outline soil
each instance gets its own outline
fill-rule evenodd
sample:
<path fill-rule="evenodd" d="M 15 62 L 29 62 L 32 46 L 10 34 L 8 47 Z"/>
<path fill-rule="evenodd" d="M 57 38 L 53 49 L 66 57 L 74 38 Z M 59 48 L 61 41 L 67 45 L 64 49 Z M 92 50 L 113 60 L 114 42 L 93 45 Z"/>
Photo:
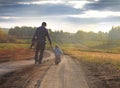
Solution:
<path fill-rule="evenodd" d="M 103 64 L 91 62 L 86 61 L 82 60 L 80 61 L 82 64 L 82 66 L 87 77 L 89 85 L 90 88 L 120 88 L 120 70 L 113 65 L 109 63 L 103 63 Z"/>
<path fill-rule="evenodd" d="M 5 75 L 0 78 L 0 88 L 39 88 L 36 86 L 39 86 L 43 78 L 47 71 L 50 67 L 51 66 L 53 61 L 51 59 L 50 61 L 48 60 L 46 61 L 40 65 L 32 65 L 23 69 L 12 72 L 9 73 Z"/>
<path fill-rule="evenodd" d="M 43 85 L 45 81 L 46 82 L 48 77 L 50 78 L 52 77 L 49 74 L 52 72 L 57 73 L 57 74 L 53 76 L 57 77 L 63 77 L 64 81 L 67 80 L 68 83 L 73 86 L 72 82 L 73 83 L 76 83 L 78 80 L 78 83 L 80 83 L 79 80 L 83 79 L 81 78 L 83 77 L 85 78 L 89 87 L 90 88 L 120 88 L 120 70 L 113 65 L 109 63 L 105 63 L 99 64 L 101 63 L 90 62 L 82 60 L 79 60 L 75 58 L 71 58 L 68 56 L 65 57 L 67 58 L 64 58 L 62 63 L 57 66 L 53 65 L 54 59 L 49 59 L 45 61 L 40 65 L 32 65 L 28 67 L 26 67 L 22 69 L 14 71 L 4 75 L 5 76 L 0 77 L 0 88 L 40 88 L 41 82 Z M 81 74 L 81 70 L 84 75 L 84 76 L 79 75 Z M 66 86 L 68 84 L 62 83 Z M 51 85 L 49 82 L 53 82 L 52 81 L 47 82 Z M 60 76 L 62 75 L 67 75 L 65 76 Z M 59 82 L 54 80 L 53 80 L 55 82 Z M 62 74 L 59 72 L 63 72 Z M 55 77 L 52 76 L 53 77 L 51 80 Z M 73 79 L 74 79 L 76 80 L 73 81 Z M 82 70 L 79 69 L 81 68 Z M 66 88 L 68 87 L 63 87 Z M 60 80 L 59 78 L 58 80 Z M 71 80 L 69 80 L 70 78 Z M 53 84 L 55 83 L 51 83 Z M 52 86 L 51 88 L 53 88 Z M 69 86 L 68 88 L 70 88 Z M 86 88 L 85 86 L 84 88 Z M 76 74 L 78 75 L 75 75 Z M 73 75 L 75 76 L 72 76 Z"/>

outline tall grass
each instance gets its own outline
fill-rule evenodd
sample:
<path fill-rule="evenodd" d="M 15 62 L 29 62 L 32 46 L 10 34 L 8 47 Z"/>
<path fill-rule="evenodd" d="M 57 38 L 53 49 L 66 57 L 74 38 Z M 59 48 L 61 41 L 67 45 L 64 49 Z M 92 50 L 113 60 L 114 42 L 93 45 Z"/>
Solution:
<path fill-rule="evenodd" d="M 86 51 L 82 51 L 78 48 L 73 47 L 71 48 L 72 47 L 68 48 L 63 47 L 64 52 L 67 54 L 69 54 L 69 55 L 74 57 L 80 60 L 89 61 L 90 62 L 97 63 L 101 64 L 108 63 L 112 64 L 119 68 L 120 68 L 120 54 L 107 53 L 103 52 L 96 52 L 98 51 L 94 52 Z"/>
<path fill-rule="evenodd" d="M 0 50 L 7 50 L 19 48 L 28 48 L 29 46 L 29 44 L 20 44 L 8 43 L 0 43 Z"/>
<path fill-rule="evenodd" d="M 29 44 L 20 44 L 6 43 L 0 43 L 0 62 L 12 61 L 16 60 L 14 61 L 19 60 L 21 60 L 31 58 L 33 58 L 34 52 L 32 49 L 29 49 Z"/>

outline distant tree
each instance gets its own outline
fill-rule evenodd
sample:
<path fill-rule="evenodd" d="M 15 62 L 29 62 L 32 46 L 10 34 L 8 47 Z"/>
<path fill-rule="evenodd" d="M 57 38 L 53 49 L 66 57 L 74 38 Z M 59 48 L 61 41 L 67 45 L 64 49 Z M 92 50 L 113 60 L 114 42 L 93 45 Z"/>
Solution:
<path fill-rule="evenodd" d="M 2 30 L 4 29 L 0 29 L 0 42 L 6 42 L 7 38 L 7 34 Z"/>
<path fill-rule="evenodd" d="M 118 27 L 111 27 L 113 28 L 109 31 L 108 38 L 108 39 L 112 41 L 116 41 L 120 40 L 120 26 L 116 26 Z"/>
<path fill-rule="evenodd" d="M 106 33 L 99 31 L 97 34 L 97 40 L 102 41 L 107 41 L 107 33 Z"/>
<path fill-rule="evenodd" d="M 24 27 L 17 27 L 16 25 L 16 27 L 9 29 L 8 35 L 17 37 L 18 38 L 31 38 L 32 37 L 34 33 L 36 28 L 34 27 L 35 28 L 23 26 Z"/>
<path fill-rule="evenodd" d="M 50 35 L 52 39 L 52 41 L 56 42 L 57 43 L 72 43 L 74 44 L 79 43 L 77 44 L 82 43 L 89 41 L 100 41 L 102 42 L 110 40 L 111 41 L 116 41 L 120 40 L 120 26 L 116 26 L 118 27 L 112 27 L 112 29 L 108 32 L 110 33 L 106 33 L 99 31 L 98 33 L 90 32 L 85 32 L 80 30 L 75 33 L 71 33 L 62 31 L 63 30 L 52 31 L 52 29 L 48 29 L 50 33 Z M 36 27 L 25 27 L 27 26 L 20 27 L 16 26 L 16 27 L 9 29 L 8 35 L 11 36 L 16 37 L 14 38 L 25 39 L 31 39 L 36 29 Z"/>

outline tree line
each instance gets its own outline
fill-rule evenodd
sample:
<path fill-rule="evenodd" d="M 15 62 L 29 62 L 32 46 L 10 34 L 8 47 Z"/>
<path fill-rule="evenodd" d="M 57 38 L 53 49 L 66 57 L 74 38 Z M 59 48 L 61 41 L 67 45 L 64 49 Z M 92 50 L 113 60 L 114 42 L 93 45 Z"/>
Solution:
<path fill-rule="evenodd" d="M 7 38 L 7 36 L 6 31 L 5 33 L 1 27 L 0 29 L 0 42 L 6 42 Z"/>
<path fill-rule="evenodd" d="M 52 29 L 49 29 L 49 30 L 51 37 L 52 41 L 56 42 L 57 43 L 70 43 L 74 44 L 81 43 L 88 41 L 119 41 L 120 39 L 120 26 L 116 26 L 118 27 L 112 27 L 110 31 L 107 33 L 106 31 L 106 33 L 99 31 L 98 33 L 90 32 L 85 32 L 80 30 L 75 33 L 63 32 L 62 30 L 58 31 L 52 31 Z M 13 40 L 18 39 L 29 39 L 29 41 L 32 37 L 36 29 L 36 27 L 28 27 L 24 26 L 22 27 L 18 27 L 10 28 L 8 32 L 8 36 L 7 34 L 8 37 L 5 37 L 7 35 L 2 31 L 0 31 L 0 43 L 2 39 L 5 38 L 6 38 L 7 41 L 7 38 L 10 40 L 12 40 L 13 37 Z"/>

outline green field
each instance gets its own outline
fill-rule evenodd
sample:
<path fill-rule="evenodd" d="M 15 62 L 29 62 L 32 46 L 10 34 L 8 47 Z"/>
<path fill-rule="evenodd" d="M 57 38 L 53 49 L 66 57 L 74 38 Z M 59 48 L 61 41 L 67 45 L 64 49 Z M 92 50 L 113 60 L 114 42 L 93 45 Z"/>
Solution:
<path fill-rule="evenodd" d="M 119 50 L 120 48 L 118 48 L 119 46 L 114 47 L 114 49 L 112 46 L 111 50 L 109 49 L 101 50 L 103 49 L 95 49 L 89 48 L 91 49 L 87 48 L 89 49 L 81 47 L 80 49 L 81 44 L 80 46 L 73 46 L 69 45 L 71 46 L 70 48 L 68 44 L 68 47 L 65 47 L 65 45 L 63 46 L 61 45 L 64 52 L 64 53 L 76 58 L 77 59 L 93 63 L 100 64 L 108 64 L 108 63 L 113 65 L 117 67 L 118 68 L 120 68 L 120 53 L 119 55 L 120 51 Z"/>
<path fill-rule="evenodd" d="M 65 54 L 69 54 L 69 55 L 74 57 L 80 59 L 91 62 L 98 63 L 109 63 L 114 65 L 118 67 L 119 69 L 120 67 L 120 55 L 117 53 L 120 53 L 120 46 L 118 45 L 115 46 L 110 48 L 107 48 L 103 50 L 102 48 L 100 49 L 93 48 L 80 44 L 58 44 L 62 49 L 63 50 Z M 30 44 L 22 44 L 6 43 L 0 43 L 0 48 L 1 52 L 3 50 L 12 50 L 12 49 L 16 50 L 19 49 L 17 50 L 22 49 L 27 49 L 28 51 Z M 48 43 L 47 43 L 46 47 L 47 49 L 49 48 L 50 50 L 50 47 Z M 53 47 L 56 45 L 54 42 Z M 106 44 L 105 46 L 107 46 Z"/>
<path fill-rule="evenodd" d="M 8 43 L 0 43 L 0 50 L 6 50 L 18 48 L 29 48 L 29 44 L 20 44 Z"/>

